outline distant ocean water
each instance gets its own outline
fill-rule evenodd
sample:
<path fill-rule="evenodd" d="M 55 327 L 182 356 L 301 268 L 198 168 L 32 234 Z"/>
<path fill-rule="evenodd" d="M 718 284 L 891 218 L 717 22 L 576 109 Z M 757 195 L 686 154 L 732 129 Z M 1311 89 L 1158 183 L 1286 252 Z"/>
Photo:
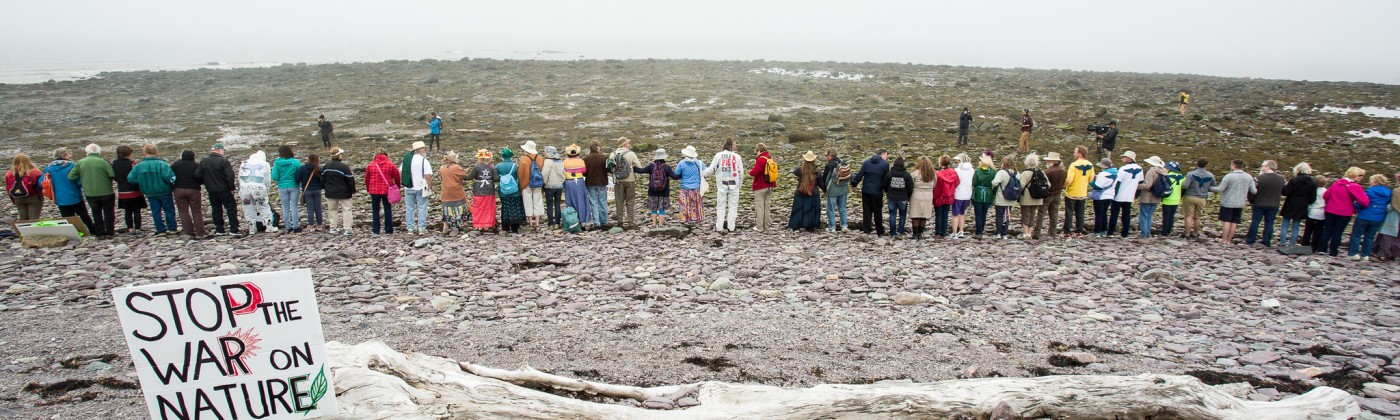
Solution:
<path fill-rule="evenodd" d="M 328 63 L 377 62 L 388 60 L 416 60 L 431 59 L 456 61 L 464 57 L 479 58 L 563 60 L 580 58 L 582 54 L 556 51 L 481 51 L 440 50 L 417 52 L 360 52 L 353 54 L 317 56 L 298 55 L 282 57 L 235 57 L 227 60 L 216 57 L 183 57 L 173 56 L 151 57 L 129 56 L 97 57 L 69 56 L 12 56 L 0 59 L 0 84 L 31 84 L 51 81 L 74 81 L 92 77 L 104 72 L 143 71 L 180 71 L 204 68 L 217 69 L 271 67 L 289 63 L 323 64 Z"/>

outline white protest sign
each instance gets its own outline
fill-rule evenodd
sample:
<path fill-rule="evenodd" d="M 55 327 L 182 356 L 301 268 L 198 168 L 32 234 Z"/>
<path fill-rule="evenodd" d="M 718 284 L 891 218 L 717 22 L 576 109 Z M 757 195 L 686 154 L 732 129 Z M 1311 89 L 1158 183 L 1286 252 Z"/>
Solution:
<path fill-rule="evenodd" d="M 308 419 L 337 413 L 320 318 L 310 271 L 305 269 L 182 281 L 113 289 L 114 301 L 152 419 Z"/>

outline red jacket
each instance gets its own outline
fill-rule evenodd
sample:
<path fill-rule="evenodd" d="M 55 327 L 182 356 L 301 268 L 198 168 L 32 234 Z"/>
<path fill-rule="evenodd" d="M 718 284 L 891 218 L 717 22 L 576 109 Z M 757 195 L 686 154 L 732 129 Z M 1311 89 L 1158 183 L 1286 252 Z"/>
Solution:
<path fill-rule="evenodd" d="M 1352 217 L 1356 212 L 1356 202 L 1363 208 L 1370 205 L 1370 201 L 1361 185 L 1346 178 L 1340 178 L 1331 185 L 1324 193 L 1323 197 L 1325 205 L 1324 212 L 1339 216 Z"/>
<path fill-rule="evenodd" d="M 953 168 L 944 168 L 937 173 L 937 178 L 933 193 L 935 206 L 951 205 L 955 202 L 954 197 L 955 191 L 960 181 L 958 174 Z"/>
<path fill-rule="evenodd" d="M 368 193 L 372 195 L 386 195 L 390 186 L 397 188 L 401 187 L 400 175 L 400 171 L 391 161 L 387 155 L 381 154 L 376 156 L 372 162 L 367 166 L 365 176 L 365 183 Z"/>
<path fill-rule="evenodd" d="M 752 187 L 753 192 L 777 186 L 775 182 L 769 182 L 765 173 L 767 160 L 771 158 L 769 153 L 765 151 L 760 153 L 756 158 L 755 163 L 748 174 L 753 178 Z"/>

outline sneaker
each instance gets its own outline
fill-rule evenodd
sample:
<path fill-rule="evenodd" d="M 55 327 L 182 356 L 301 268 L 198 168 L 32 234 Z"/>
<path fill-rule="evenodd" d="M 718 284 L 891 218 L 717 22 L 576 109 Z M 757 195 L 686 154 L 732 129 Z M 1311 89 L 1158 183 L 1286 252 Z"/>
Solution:
<path fill-rule="evenodd" d="M 1360 256 L 1358 255 L 1352 255 L 1348 257 L 1348 259 L 1354 261 L 1358 261 L 1360 260 Z"/>
<path fill-rule="evenodd" d="M 1360 260 L 1364 262 L 1369 262 L 1371 261 L 1371 257 L 1368 256 L 1360 258 L 1362 259 Z"/>

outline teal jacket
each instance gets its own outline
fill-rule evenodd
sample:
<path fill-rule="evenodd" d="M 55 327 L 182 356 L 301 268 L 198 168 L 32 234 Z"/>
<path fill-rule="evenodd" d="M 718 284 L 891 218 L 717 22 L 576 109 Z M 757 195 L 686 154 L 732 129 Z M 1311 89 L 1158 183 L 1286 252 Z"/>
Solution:
<path fill-rule="evenodd" d="M 295 174 L 302 164 L 296 158 L 277 158 L 273 163 L 271 171 L 271 176 L 276 183 L 278 189 L 300 188 L 295 178 Z"/>
<path fill-rule="evenodd" d="M 137 185 L 140 191 L 147 197 L 157 197 L 171 195 L 175 177 L 173 170 L 167 162 L 158 157 L 146 157 L 134 166 L 128 176 L 128 182 Z"/>

